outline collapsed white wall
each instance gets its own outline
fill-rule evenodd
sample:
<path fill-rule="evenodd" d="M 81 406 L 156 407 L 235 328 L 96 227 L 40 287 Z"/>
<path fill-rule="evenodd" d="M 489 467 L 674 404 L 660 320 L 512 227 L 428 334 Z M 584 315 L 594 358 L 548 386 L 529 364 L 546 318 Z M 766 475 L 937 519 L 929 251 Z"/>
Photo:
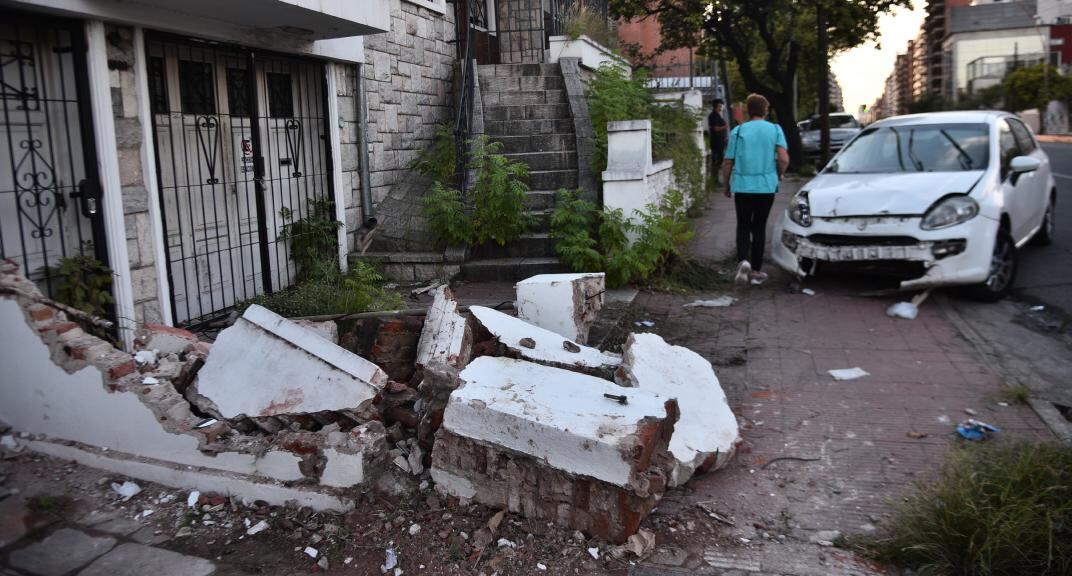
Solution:
<path fill-rule="evenodd" d="M 524 279 L 516 284 L 517 318 L 581 343 L 586 343 L 590 329 L 603 305 L 605 288 L 605 273 L 543 274 Z"/>

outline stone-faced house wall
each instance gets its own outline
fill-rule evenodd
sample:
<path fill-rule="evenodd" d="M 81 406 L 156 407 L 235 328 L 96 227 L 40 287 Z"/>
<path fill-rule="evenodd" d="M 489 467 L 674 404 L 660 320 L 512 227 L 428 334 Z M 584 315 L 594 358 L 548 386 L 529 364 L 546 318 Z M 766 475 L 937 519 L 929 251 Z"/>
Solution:
<path fill-rule="evenodd" d="M 425 3 L 412 3 L 406 0 L 391 0 L 391 30 L 387 33 L 365 37 L 365 64 L 362 68 L 367 100 L 370 181 L 373 207 L 381 228 L 375 238 L 389 250 L 415 250 L 430 249 L 425 221 L 420 211 L 420 198 L 428 189 L 427 183 L 416 186 L 407 167 L 432 141 L 437 125 L 452 123 L 454 111 L 453 85 L 457 58 L 454 4 L 443 4 L 444 12 L 428 8 Z M 356 236 L 356 228 L 349 228 L 352 250 Z M 348 153 L 344 145 L 344 160 Z M 360 190 L 355 178 L 355 190 Z"/>
<path fill-rule="evenodd" d="M 145 182 L 141 156 L 142 136 L 135 69 L 145 63 L 136 62 L 132 28 L 107 24 L 106 31 L 108 64 L 110 72 L 111 99 L 113 108 L 121 189 L 132 287 L 135 309 L 135 319 L 138 324 L 162 322 L 159 286 L 157 281 L 152 218 L 149 211 L 149 197 Z"/>

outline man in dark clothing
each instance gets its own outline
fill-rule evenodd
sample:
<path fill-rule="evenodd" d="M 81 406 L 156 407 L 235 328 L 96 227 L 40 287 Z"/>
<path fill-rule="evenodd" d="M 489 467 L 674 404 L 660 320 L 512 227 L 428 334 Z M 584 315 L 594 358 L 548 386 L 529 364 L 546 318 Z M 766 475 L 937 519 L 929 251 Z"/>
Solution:
<path fill-rule="evenodd" d="M 723 116 L 723 102 L 720 98 L 713 101 L 713 109 L 708 118 L 708 122 L 711 141 L 712 159 L 715 170 L 716 177 L 723 160 L 727 143 L 728 126 L 726 121 Z"/>

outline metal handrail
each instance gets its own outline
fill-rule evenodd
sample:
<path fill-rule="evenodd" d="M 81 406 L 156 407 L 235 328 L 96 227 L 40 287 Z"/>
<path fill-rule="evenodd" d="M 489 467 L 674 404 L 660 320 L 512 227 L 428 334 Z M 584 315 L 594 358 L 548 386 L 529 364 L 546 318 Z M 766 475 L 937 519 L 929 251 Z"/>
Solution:
<path fill-rule="evenodd" d="M 474 7 L 476 0 L 467 0 L 465 36 L 465 44 L 461 69 L 460 89 L 454 129 L 456 153 L 456 164 L 455 175 L 463 202 L 467 201 L 467 194 L 469 186 L 468 163 L 468 142 L 471 138 L 474 90 L 476 69 L 474 63 L 473 45 L 474 15 Z"/>

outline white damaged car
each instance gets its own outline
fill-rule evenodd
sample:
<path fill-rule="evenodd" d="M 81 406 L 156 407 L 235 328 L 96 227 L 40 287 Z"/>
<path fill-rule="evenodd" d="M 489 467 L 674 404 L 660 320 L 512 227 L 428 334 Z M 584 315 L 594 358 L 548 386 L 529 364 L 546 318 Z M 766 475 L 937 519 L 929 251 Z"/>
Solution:
<path fill-rule="evenodd" d="M 968 285 L 980 300 L 998 300 L 1010 292 L 1016 274 L 1016 249 L 1031 240 L 1044 245 L 1053 239 L 1056 190 L 1047 155 L 1043 152 L 1027 127 L 1015 116 L 1004 112 L 976 111 L 921 114 L 896 117 L 872 123 L 843 148 L 827 167 L 794 196 L 776 228 L 772 251 L 775 261 L 784 269 L 804 277 L 833 262 L 897 274 L 902 290 L 943 285 Z"/>

